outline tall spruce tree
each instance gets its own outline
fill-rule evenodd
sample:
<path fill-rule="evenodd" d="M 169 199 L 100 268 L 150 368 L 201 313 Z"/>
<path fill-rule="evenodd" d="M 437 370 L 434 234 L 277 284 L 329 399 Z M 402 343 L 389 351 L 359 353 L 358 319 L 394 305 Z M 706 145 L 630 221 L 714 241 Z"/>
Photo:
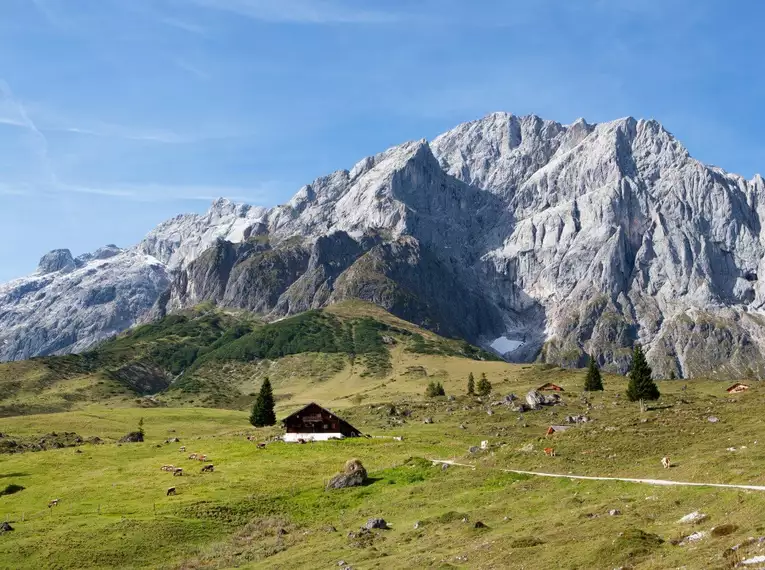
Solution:
<path fill-rule="evenodd" d="M 470 395 L 474 395 L 475 393 L 475 382 L 473 373 L 471 372 L 468 377 L 467 386 L 467 394 Z"/>
<path fill-rule="evenodd" d="M 477 385 L 477 392 L 479 396 L 487 396 L 491 393 L 492 389 L 492 385 L 488 380 L 485 374 L 486 373 L 482 373 L 481 377 Z"/>
<path fill-rule="evenodd" d="M 275 405 L 272 388 L 267 376 L 263 382 L 260 391 L 254 404 L 252 410 L 250 417 L 250 423 L 256 427 L 273 426 L 276 422 L 276 418 L 274 409 Z"/>
<path fill-rule="evenodd" d="M 587 391 L 602 391 L 604 390 L 599 368 L 595 359 L 591 356 L 589 360 L 589 368 L 585 379 L 584 390 Z"/>
<path fill-rule="evenodd" d="M 659 389 L 652 379 L 652 371 L 647 361 L 640 345 L 635 344 L 629 377 L 630 378 L 627 390 L 627 396 L 630 401 L 651 400 L 655 400 L 659 399 L 660 395 Z"/>

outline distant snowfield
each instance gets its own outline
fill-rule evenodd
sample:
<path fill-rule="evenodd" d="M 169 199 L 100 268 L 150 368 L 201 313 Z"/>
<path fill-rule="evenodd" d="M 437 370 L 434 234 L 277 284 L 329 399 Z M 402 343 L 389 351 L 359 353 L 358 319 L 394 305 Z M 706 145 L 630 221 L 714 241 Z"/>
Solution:
<path fill-rule="evenodd" d="M 501 336 L 495 340 L 490 344 L 491 348 L 492 348 L 501 354 L 505 354 L 509 352 L 513 351 L 522 346 L 524 342 L 517 340 L 511 340 L 505 337 L 506 336 Z"/>

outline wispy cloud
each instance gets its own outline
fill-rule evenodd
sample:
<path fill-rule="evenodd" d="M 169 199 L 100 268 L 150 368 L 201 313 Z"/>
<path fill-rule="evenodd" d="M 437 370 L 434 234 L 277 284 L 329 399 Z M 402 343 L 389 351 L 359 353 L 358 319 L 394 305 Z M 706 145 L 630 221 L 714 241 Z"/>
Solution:
<path fill-rule="evenodd" d="M 43 130 L 52 131 L 65 132 L 82 135 L 106 138 L 113 138 L 137 141 L 143 141 L 167 144 L 180 144 L 192 142 L 199 139 L 192 137 L 186 137 L 169 130 L 156 129 L 146 129 L 136 128 L 120 125 L 104 123 L 99 123 L 91 128 L 77 127 L 73 126 L 69 127 L 47 127 Z"/>
<path fill-rule="evenodd" d="M 26 129 L 31 135 L 32 144 L 39 161 L 42 173 L 49 183 L 56 183 L 57 179 L 50 160 L 49 151 L 49 146 L 47 138 L 30 117 L 23 103 L 15 97 L 8 83 L 0 78 L 0 114 L 3 118 L 3 124 L 12 125 Z"/>
<path fill-rule="evenodd" d="M 181 58 L 174 58 L 173 62 L 176 66 L 190 74 L 198 79 L 206 81 L 210 79 L 211 75 L 202 69 L 196 66 L 185 59 Z"/>
<path fill-rule="evenodd" d="M 273 195 L 274 189 L 281 186 L 278 182 L 269 181 L 252 186 L 202 185 L 162 184 L 157 183 L 98 186 L 73 184 L 61 184 L 47 190 L 62 193 L 88 194 L 118 198 L 134 201 L 151 203 L 173 201 L 210 201 L 223 196 L 232 200 L 262 205 L 269 195 Z"/>
<path fill-rule="evenodd" d="M 171 17 L 162 17 L 159 21 L 164 24 L 184 31 L 193 34 L 204 36 L 208 36 L 208 29 L 198 24 Z"/>
<path fill-rule="evenodd" d="M 396 13 L 381 11 L 359 9 L 357 4 L 343 3 L 333 0 L 190 0 L 196 4 L 203 7 L 231 12 L 245 17 L 268 22 L 298 23 L 311 24 L 353 24 L 388 23 L 396 21 L 400 18 Z"/>

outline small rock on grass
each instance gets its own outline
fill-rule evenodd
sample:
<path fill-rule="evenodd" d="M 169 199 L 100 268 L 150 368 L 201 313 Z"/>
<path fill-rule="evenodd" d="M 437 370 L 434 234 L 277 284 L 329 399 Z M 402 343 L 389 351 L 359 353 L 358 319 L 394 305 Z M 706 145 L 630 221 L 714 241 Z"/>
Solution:
<path fill-rule="evenodd" d="M 0 534 L 7 532 L 13 531 L 15 529 L 7 522 L 2 522 L 4 523 L 0 523 Z"/>
<path fill-rule="evenodd" d="M 609 515 L 612 516 L 617 516 L 621 515 L 621 511 L 617 509 L 613 509 L 609 510 Z"/>
<path fill-rule="evenodd" d="M 731 524 L 724 524 L 716 526 L 711 529 L 710 534 L 714 537 L 718 537 L 730 535 L 738 529 L 737 525 Z"/>
<path fill-rule="evenodd" d="M 388 523 L 384 519 L 380 518 L 370 518 L 365 525 L 364 528 L 368 530 L 375 529 L 389 529 Z"/>
<path fill-rule="evenodd" d="M 688 514 L 679 519 L 678 523 L 686 523 L 697 524 L 702 522 L 709 517 L 705 514 L 699 512 L 699 511 L 695 511 Z"/>

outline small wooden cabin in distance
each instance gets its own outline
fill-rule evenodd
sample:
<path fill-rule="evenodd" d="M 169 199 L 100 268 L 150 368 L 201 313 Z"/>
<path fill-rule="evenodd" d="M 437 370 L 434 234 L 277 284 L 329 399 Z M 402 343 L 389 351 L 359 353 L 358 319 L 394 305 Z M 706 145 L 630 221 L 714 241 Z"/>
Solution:
<path fill-rule="evenodd" d="M 311 441 L 326 441 L 332 439 L 342 439 L 348 437 L 361 437 L 361 432 L 335 414 L 315 403 L 311 403 L 283 419 L 282 422 L 286 432 L 282 440 L 286 442 Z"/>

